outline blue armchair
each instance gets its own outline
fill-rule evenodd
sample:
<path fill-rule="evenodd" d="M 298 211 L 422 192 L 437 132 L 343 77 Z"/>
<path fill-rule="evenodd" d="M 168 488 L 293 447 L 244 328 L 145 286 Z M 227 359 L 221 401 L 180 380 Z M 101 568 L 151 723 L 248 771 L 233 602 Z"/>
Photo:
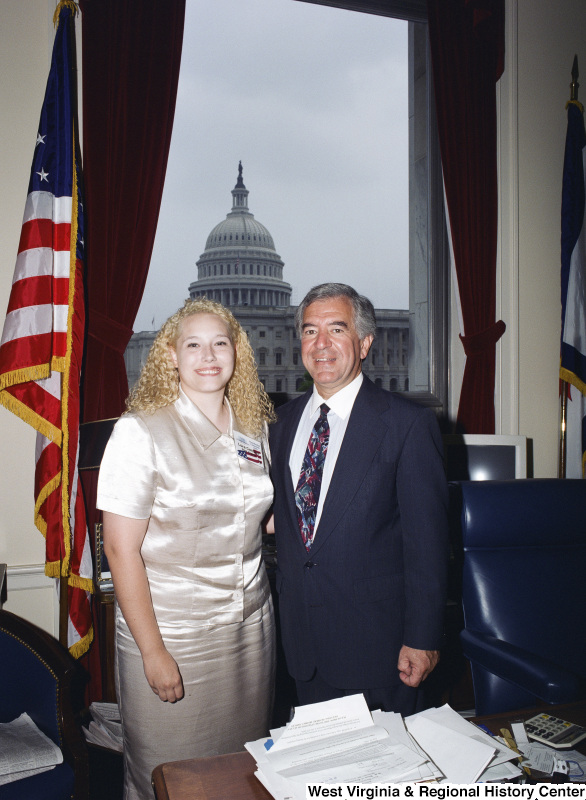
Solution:
<path fill-rule="evenodd" d="M 470 660 L 477 714 L 488 714 L 537 705 L 569 702 L 586 697 L 586 480 L 535 479 L 506 481 L 462 482 L 452 486 L 452 513 L 456 508 L 462 551 L 462 595 L 464 623 L 461 639 L 464 654 Z"/>
<path fill-rule="evenodd" d="M 86 800 L 89 796 L 89 764 L 86 744 L 80 725 L 75 716 L 73 699 L 82 686 L 78 682 L 80 666 L 59 642 L 31 623 L 5 610 L 0 610 L 0 722 L 8 722 L 27 712 L 38 727 L 61 748 L 65 761 L 53 769 L 0 787 L 0 797 L 4 800 Z"/>

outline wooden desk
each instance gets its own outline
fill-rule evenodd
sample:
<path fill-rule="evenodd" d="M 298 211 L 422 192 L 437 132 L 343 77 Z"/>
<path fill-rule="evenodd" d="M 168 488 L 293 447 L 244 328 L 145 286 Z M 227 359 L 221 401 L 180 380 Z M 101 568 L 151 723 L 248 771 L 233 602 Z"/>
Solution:
<path fill-rule="evenodd" d="M 156 767 L 153 773 L 153 784 L 157 800 L 242 800 L 271 800 L 271 796 L 254 775 L 256 764 L 252 756 L 246 752 L 213 757 L 165 763 Z M 565 705 L 541 707 L 495 715 L 474 718 L 474 721 L 483 723 L 495 733 L 499 733 L 501 727 L 508 727 L 511 720 L 526 719 L 540 712 L 550 713 L 581 725 L 586 725 L 586 702 Z M 576 748 L 582 752 L 586 752 L 585 739 Z"/>
<path fill-rule="evenodd" d="M 157 800 L 227 800 L 272 800 L 272 796 L 263 786 L 254 775 L 256 764 L 254 758 L 245 750 L 244 752 L 219 756 L 166 763 L 156 767 L 153 773 L 153 784 Z"/>

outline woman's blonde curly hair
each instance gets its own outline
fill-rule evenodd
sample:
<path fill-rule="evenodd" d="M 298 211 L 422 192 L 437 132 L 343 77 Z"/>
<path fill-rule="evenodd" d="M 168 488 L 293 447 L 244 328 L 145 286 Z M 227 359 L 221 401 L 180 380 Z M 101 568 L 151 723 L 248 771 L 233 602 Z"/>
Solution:
<path fill-rule="evenodd" d="M 230 311 L 218 302 L 204 298 L 187 300 L 181 308 L 165 322 L 155 338 L 139 377 L 126 402 L 126 411 L 140 411 L 150 414 L 160 408 L 173 403 L 179 395 L 179 375 L 173 364 L 169 348 L 175 349 L 184 319 L 199 313 L 211 313 L 221 318 L 227 325 L 230 340 L 235 347 L 235 364 L 234 371 L 226 387 L 226 395 L 246 434 L 259 437 L 264 429 L 264 424 L 276 421 L 273 405 L 258 377 L 254 354 L 246 333 Z"/>

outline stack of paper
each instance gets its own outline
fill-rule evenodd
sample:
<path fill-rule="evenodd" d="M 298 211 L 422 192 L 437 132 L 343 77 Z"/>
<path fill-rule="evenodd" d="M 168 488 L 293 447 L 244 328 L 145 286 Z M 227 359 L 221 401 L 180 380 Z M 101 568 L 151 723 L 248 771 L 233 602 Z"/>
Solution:
<path fill-rule="evenodd" d="M 508 746 L 480 729 L 461 716 L 447 704 L 439 708 L 433 708 L 404 719 L 407 729 L 439 767 L 445 776 L 442 782 L 457 783 L 461 784 L 509 779 L 518 776 L 522 770 L 510 761 L 516 760 L 517 756 Z"/>
<path fill-rule="evenodd" d="M 440 773 L 406 732 L 399 715 L 385 715 L 384 725 L 381 711 L 375 723 L 362 694 L 300 707 L 296 709 L 294 719 L 284 728 L 272 732 L 271 738 L 245 744 L 257 763 L 257 777 L 276 800 L 305 799 L 306 783 L 361 783 L 409 781 L 441 777 Z"/>
<path fill-rule="evenodd" d="M 10 722 L 0 724 L 0 786 L 53 768 L 63 762 L 63 756 L 59 747 L 42 732 L 38 728 L 28 714 L 24 713 L 20 717 Z"/>
<path fill-rule="evenodd" d="M 362 694 L 340 699 L 298 707 L 292 721 L 285 727 L 271 732 L 271 737 L 244 745 L 257 762 L 256 776 L 276 800 L 305 800 L 306 783 L 347 784 L 397 783 L 431 781 L 465 784 L 477 781 L 509 778 L 519 774 L 519 768 L 508 763 L 517 757 L 515 753 L 461 717 L 448 706 L 428 711 L 403 720 L 399 714 L 378 711 L 370 712 Z"/>
<path fill-rule="evenodd" d="M 87 742 L 120 752 L 123 750 L 123 740 L 122 727 L 118 705 L 116 703 L 94 702 L 90 706 L 90 712 L 93 718 L 90 722 L 88 728 L 84 728 L 84 734 Z"/>

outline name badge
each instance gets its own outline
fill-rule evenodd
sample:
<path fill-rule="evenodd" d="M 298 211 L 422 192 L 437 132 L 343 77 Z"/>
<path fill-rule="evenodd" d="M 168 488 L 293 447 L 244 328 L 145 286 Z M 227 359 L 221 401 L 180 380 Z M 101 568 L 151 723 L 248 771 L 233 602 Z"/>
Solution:
<path fill-rule="evenodd" d="M 253 463 L 263 466 L 263 456 L 261 443 L 258 441 L 250 438 L 241 433 L 236 431 L 234 435 L 237 452 L 238 456 Z"/>

